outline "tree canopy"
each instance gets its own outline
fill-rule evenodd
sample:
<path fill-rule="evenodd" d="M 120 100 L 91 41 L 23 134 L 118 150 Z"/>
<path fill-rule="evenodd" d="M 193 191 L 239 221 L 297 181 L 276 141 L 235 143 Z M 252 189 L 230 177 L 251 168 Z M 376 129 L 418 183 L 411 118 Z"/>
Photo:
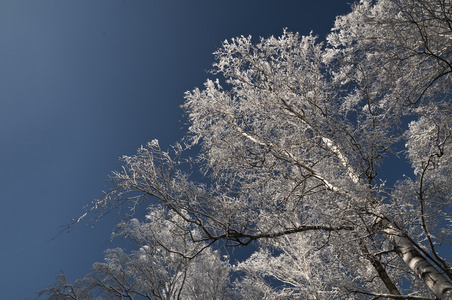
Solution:
<path fill-rule="evenodd" d="M 203 87 L 186 93 L 183 108 L 189 121 L 186 137 L 167 152 L 154 140 L 133 155 L 123 157 L 124 168 L 110 176 L 114 186 L 105 196 L 95 201 L 88 213 L 98 212 L 100 218 L 109 211 L 120 209 L 135 210 L 138 205 L 149 206 L 148 218 L 142 222 L 134 219 L 120 223 L 118 233 L 137 242 L 138 250 L 128 255 L 121 249 L 108 250 L 105 263 L 93 265 L 95 272 L 69 286 L 61 275 L 59 281 L 41 292 L 56 299 L 88 299 L 95 296 L 159 299 L 433 299 L 452 299 L 452 269 L 448 261 L 452 234 L 451 222 L 452 186 L 452 4 L 450 0 L 363 0 L 353 5 L 350 14 L 338 17 L 325 42 L 312 35 L 304 36 L 286 31 L 279 37 L 261 38 L 257 41 L 244 36 L 225 41 L 215 54 L 212 76 Z M 218 251 L 220 243 L 233 247 L 253 244 L 255 251 L 247 260 L 234 262 Z M 396 160 L 403 161 L 411 171 L 392 183 L 380 175 L 382 168 L 390 168 Z"/>

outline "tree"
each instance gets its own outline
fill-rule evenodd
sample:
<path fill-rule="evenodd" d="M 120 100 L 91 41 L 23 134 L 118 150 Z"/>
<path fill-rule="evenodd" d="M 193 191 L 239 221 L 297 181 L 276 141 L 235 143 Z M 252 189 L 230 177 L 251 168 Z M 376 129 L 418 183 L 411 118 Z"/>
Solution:
<path fill-rule="evenodd" d="M 105 263 L 94 263 L 93 272 L 72 284 L 68 284 L 64 274 L 60 274 L 57 278 L 57 282 L 40 291 L 37 295 L 47 295 L 49 299 L 160 299 L 164 300 L 177 299 L 213 299 L 217 300 L 228 299 L 228 290 L 230 266 L 227 259 L 221 258 L 219 252 L 206 247 L 201 243 L 193 243 L 187 235 L 187 230 L 180 227 L 189 225 L 176 214 L 169 212 L 158 206 L 151 206 L 145 223 L 134 219 L 120 223 L 114 235 L 132 240 L 139 248 L 128 255 L 120 248 L 106 250 Z M 196 236 L 196 229 L 189 232 Z"/>
<path fill-rule="evenodd" d="M 326 43 L 318 43 L 315 36 L 301 36 L 285 31 L 281 37 L 262 38 L 255 44 L 250 36 L 227 40 L 215 54 L 216 60 L 212 74 L 218 78 L 206 82 L 204 88 L 186 92 L 184 108 L 189 120 L 189 131 L 185 139 L 170 151 L 163 151 L 155 140 L 132 156 L 124 156 L 124 169 L 111 175 L 116 186 L 102 198 L 94 202 L 92 209 L 104 213 L 119 207 L 134 207 L 153 198 L 177 219 L 168 219 L 196 245 L 212 246 L 219 240 L 230 246 L 247 245 L 253 242 L 259 248 L 255 254 L 236 267 L 247 275 L 235 284 L 238 295 L 244 292 L 261 297 L 329 299 L 340 298 L 452 299 L 452 268 L 441 254 L 451 241 L 452 159 L 451 75 L 452 71 L 452 6 L 450 0 L 363 0 L 354 5 L 350 14 L 338 18 Z M 414 173 L 388 185 L 379 174 L 381 168 L 393 163 L 395 154 L 406 157 Z M 186 158 L 183 150 L 199 151 L 195 158 Z M 162 247 L 172 250 L 161 238 Z M 202 175 L 201 183 L 194 181 Z"/>

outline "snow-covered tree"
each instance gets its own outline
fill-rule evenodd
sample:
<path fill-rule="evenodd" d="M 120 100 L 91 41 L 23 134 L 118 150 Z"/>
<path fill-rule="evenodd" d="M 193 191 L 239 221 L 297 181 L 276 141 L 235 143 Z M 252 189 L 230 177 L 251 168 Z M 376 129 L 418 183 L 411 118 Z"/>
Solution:
<path fill-rule="evenodd" d="M 186 92 L 184 108 L 189 122 L 189 131 L 184 141 L 168 152 L 162 150 L 156 140 L 139 149 L 137 155 L 124 157 L 125 168 L 111 177 L 116 186 L 91 207 L 101 213 L 120 207 L 134 208 L 148 199 L 156 199 L 164 208 L 178 233 L 168 231 L 168 237 L 158 239 L 160 246 L 170 253 L 179 253 L 171 245 L 171 235 L 182 236 L 195 246 L 189 253 L 222 240 L 229 246 L 256 244 L 257 250 L 249 259 L 237 265 L 236 271 L 245 275 L 234 284 L 235 294 L 257 299 L 347 299 L 368 297 L 398 299 L 452 299 L 452 269 L 444 256 L 451 242 L 452 160 L 452 119 L 451 115 L 452 69 L 452 4 L 450 0 L 363 0 L 353 5 L 351 14 L 339 17 L 325 43 L 319 43 L 314 35 L 302 36 L 285 31 L 281 37 L 262 38 L 255 43 L 250 36 L 226 40 L 217 52 L 212 72 L 215 79 L 206 81 L 204 88 Z M 413 170 L 392 184 L 379 174 L 381 169 L 404 163 Z M 195 158 L 184 157 L 185 148 L 199 153 Z"/>
<path fill-rule="evenodd" d="M 110 249 L 106 251 L 105 262 L 93 264 L 93 272 L 72 284 L 68 284 L 64 274 L 57 276 L 57 283 L 49 286 L 37 294 L 46 295 L 50 299 L 158 299 L 164 300 L 185 299 L 213 299 L 218 300 L 229 299 L 229 280 L 230 266 L 227 259 L 223 259 L 218 252 L 201 243 L 193 243 L 191 238 L 187 237 L 187 230 L 181 227 L 189 225 L 176 214 L 169 212 L 158 206 L 150 207 L 146 222 L 140 222 L 136 219 L 121 223 L 114 234 L 133 241 L 138 249 L 128 254 L 121 248 Z M 196 235 L 196 230 L 191 230 L 191 234 Z"/>

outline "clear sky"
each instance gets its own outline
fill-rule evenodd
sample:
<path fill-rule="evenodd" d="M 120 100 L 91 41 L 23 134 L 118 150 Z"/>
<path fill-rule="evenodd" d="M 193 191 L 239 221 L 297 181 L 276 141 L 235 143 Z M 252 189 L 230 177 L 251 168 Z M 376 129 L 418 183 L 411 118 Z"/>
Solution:
<path fill-rule="evenodd" d="M 60 227 L 83 213 L 83 207 L 102 194 L 107 187 L 106 177 L 121 166 L 118 159 L 123 154 L 133 155 L 140 146 L 157 137 L 165 148 L 184 135 L 184 119 L 180 109 L 185 91 L 201 86 L 210 75 L 206 73 L 213 61 L 213 53 L 225 39 L 241 35 L 263 36 L 280 35 L 284 28 L 304 34 L 314 31 L 322 40 L 331 27 L 336 15 L 348 12 L 350 0 L 203 0 L 1 0 L 0 5 L 0 242 L 0 298 L 5 299 L 34 298 L 34 292 L 53 282 L 59 272 L 64 270 L 71 282 L 89 272 L 93 262 L 103 260 L 104 249 L 111 248 L 109 234 L 119 220 L 109 216 L 93 228 L 84 223 L 52 240 Z"/>

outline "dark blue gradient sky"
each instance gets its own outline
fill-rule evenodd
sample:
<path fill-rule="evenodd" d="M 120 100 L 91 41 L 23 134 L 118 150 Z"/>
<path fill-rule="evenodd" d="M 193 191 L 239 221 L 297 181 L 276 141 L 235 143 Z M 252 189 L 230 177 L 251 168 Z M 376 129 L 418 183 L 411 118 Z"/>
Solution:
<path fill-rule="evenodd" d="M 323 39 L 333 24 L 335 16 L 349 11 L 348 0 L 230 0 L 226 1 L 148 0 L 3 0 L 0 4 L 0 202 L 0 299 L 34 298 L 34 292 L 53 282 L 59 272 L 64 270 L 71 282 L 89 272 L 93 262 L 103 260 L 103 251 L 111 246 L 109 236 L 118 220 L 110 215 L 93 228 L 84 223 L 52 240 L 60 227 L 81 214 L 84 206 L 97 197 L 108 187 L 106 178 L 111 171 L 120 168 L 119 157 L 124 154 L 134 154 L 138 147 L 157 137 L 165 148 L 184 135 L 184 119 L 179 107 L 183 102 L 183 92 L 203 85 L 213 60 L 213 53 L 225 39 L 240 35 L 264 36 L 280 35 L 284 28 L 306 34 L 312 31 Z"/>

